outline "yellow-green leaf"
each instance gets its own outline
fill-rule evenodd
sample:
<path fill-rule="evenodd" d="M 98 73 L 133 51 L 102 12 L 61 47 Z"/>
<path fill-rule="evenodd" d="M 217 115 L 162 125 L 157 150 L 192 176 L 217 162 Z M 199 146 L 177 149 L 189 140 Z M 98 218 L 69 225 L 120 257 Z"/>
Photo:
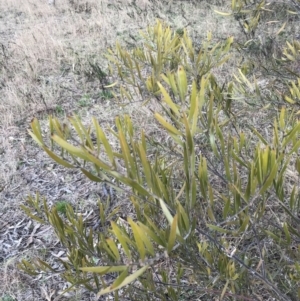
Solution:
<path fill-rule="evenodd" d="M 185 100 L 185 98 L 187 91 L 187 79 L 185 71 L 183 67 L 184 66 L 180 66 L 179 65 L 177 74 L 178 88 L 180 97 L 182 102 L 186 101 Z"/>
<path fill-rule="evenodd" d="M 23 205 L 20 205 L 21 209 L 25 212 L 25 214 L 31 218 L 31 219 L 35 220 L 41 224 L 46 224 L 44 220 L 41 219 L 35 215 L 31 213 L 31 210 L 27 207 Z"/>
<path fill-rule="evenodd" d="M 163 99 L 168 105 L 176 115 L 179 115 L 179 110 L 177 106 L 172 100 L 170 96 L 163 86 L 158 82 L 157 85 L 159 86 L 161 93 L 162 91 Z"/>
<path fill-rule="evenodd" d="M 280 29 L 276 32 L 276 35 L 280 35 L 278 34 L 281 33 L 284 29 L 286 25 L 286 22 L 284 22 L 284 23 Z"/>
<path fill-rule="evenodd" d="M 231 231 L 223 229 L 223 228 L 210 224 L 207 224 L 207 226 L 211 229 L 220 233 L 231 233 Z"/>
<path fill-rule="evenodd" d="M 128 266 L 124 265 L 122 266 L 104 266 L 88 267 L 84 267 L 78 268 L 81 270 L 85 272 L 97 273 L 103 275 L 108 273 L 117 272 L 122 272 L 128 269 Z"/>
<path fill-rule="evenodd" d="M 115 243 L 112 239 L 108 238 L 107 240 L 106 238 L 106 243 L 107 243 L 110 249 L 113 253 L 115 257 L 115 258 L 118 262 L 120 259 L 120 255 L 117 247 Z"/>
<path fill-rule="evenodd" d="M 116 288 L 124 281 L 128 274 L 128 269 L 124 270 L 121 274 L 113 283 L 110 287 L 112 288 L 110 289 L 114 289 Z"/>
<path fill-rule="evenodd" d="M 286 222 L 283 223 L 283 228 L 287 241 L 288 244 L 292 243 L 291 242 L 291 237 L 290 233 L 288 229 L 288 226 Z"/>
<path fill-rule="evenodd" d="M 183 207 L 178 200 L 177 203 L 178 209 L 183 220 L 185 227 L 186 230 L 189 230 L 190 226 L 190 224 L 188 216 Z"/>
<path fill-rule="evenodd" d="M 219 154 L 219 152 L 218 152 L 215 140 L 215 135 L 212 133 L 210 133 L 209 136 L 210 144 L 214 153 L 218 159 L 220 157 Z"/>
<path fill-rule="evenodd" d="M 163 80 L 170 86 L 170 81 L 168 77 L 164 74 L 163 73 L 160 75 Z"/>
<path fill-rule="evenodd" d="M 151 237 L 153 241 L 157 243 L 157 244 L 165 247 L 165 244 L 163 240 L 153 231 L 146 226 L 139 222 L 138 223 L 139 227 L 143 229 L 143 231 L 145 231 L 149 236 L 150 237 Z"/>
<path fill-rule="evenodd" d="M 195 112 L 198 108 L 198 104 L 197 93 L 198 93 L 197 89 L 197 85 L 195 81 L 194 82 L 193 80 L 191 93 L 190 98 L 190 103 L 189 118 L 188 116 L 189 122 L 191 122 L 196 112 Z"/>
<path fill-rule="evenodd" d="M 265 145 L 268 145 L 268 143 L 263 137 L 254 127 L 250 126 L 249 127 L 256 135 Z"/>
<path fill-rule="evenodd" d="M 171 226 L 172 226 L 173 222 L 173 218 L 170 212 L 165 203 L 162 199 L 159 199 L 160 204 L 164 214 L 168 221 Z M 178 227 L 177 226 L 176 233 L 177 235 L 181 235 L 180 234 Z"/>
<path fill-rule="evenodd" d="M 80 168 L 83 174 L 92 181 L 97 182 L 101 182 L 104 181 L 100 178 L 94 175 L 90 172 L 87 170 L 83 168 Z"/>
<path fill-rule="evenodd" d="M 146 251 L 143 241 L 141 237 L 141 234 L 138 228 L 138 226 L 129 216 L 128 218 L 128 222 L 130 225 L 134 236 L 138 251 L 139 251 L 142 260 L 144 260 L 145 259 Z"/>
<path fill-rule="evenodd" d="M 43 146 L 44 144 L 42 140 L 32 132 L 29 130 L 28 131 L 29 134 L 34 140 L 35 141 L 37 142 L 39 146 Z"/>
<path fill-rule="evenodd" d="M 64 160 L 58 156 L 50 150 L 47 147 L 43 146 L 44 151 L 55 161 L 61 165 L 68 168 L 75 168 L 75 166 Z"/>
<path fill-rule="evenodd" d="M 170 84 L 172 89 L 172 91 L 175 96 L 178 95 L 177 85 L 176 85 L 174 73 L 167 72 L 169 73 L 167 73 L 169 80 Z"/>
<path fill-rule="evenodd" d="M 103 144 L 106 152 L 109 158 L 112 163 L 114 162 L 114 157 L 112 149 L 103 131 L 99 125 L 99 124 L 96 118 L 94 117 L 93 116 L 93 121 L 97 136 L 97 139 L 101 141 Z"/>
<path fill-rule="evenodd" d="M 180 135 L 181 137 L 181 132 L 179 131 L 173 126 L 164 119 L 159 113 L 155 113 L 155 117 L 166 130 L 175 135 Z"/>
<path fill-rule="evenodd" d="M 147 232 L 148 234 L 151 230 L 149 228 L 149 231 L 146 231 L 146 233 L 142 230 L 145 230 L 146 227 L 147 229 L 147 226 L 143 227 L 143 229 L 142 228 L 141 226 L 140 228 L 141 223 L 139 223 L 138 225 L 137 223 L 138 230 L 140 234 L 141 239 L 142 239 L 145 246 L 148 252 L 153 256 L 154 254 L 154 249 L 152 244 L 150 240 L 146 234 Z"/>
<path fill-rule="evenodd" d="M 87 160 L 93 163 L 98 167 L 102 168 L 106 171 L 111 171 L 112 169 L 111 167 L 104 162 L 99 159 L 94 155 L 87 152 L 86 153 L 86 160 Z"/>
<path fill-rule="evenodd" d="M 173 219 L 173 218 L 170 212 L 165 203 L 162 199 L 159 199 L 160 204 L 164 214 L 168 221 L 170 225 L 172 225 Z"/>
<path fill-rule="evenodd" d="M 282 148 L 285 148 L 290 141 L 294 139 L 295 139 L 296 136 L 300 130 L 300 122 L 298 122 L 291 131 L 287 134 L 286 135 L 286 136 L 283 141 Z"/>
<path fill-rule="evenodd" d="M 145 176 L 146 178 L 147 184 L 150 189 L 152 189 L 152 184 L 151 169 L 149 161 L 147 159 L 146 154 L 144 148 L 142 144 L 140 144 L 139 147 L 140 156 L 144 171 Z"/>
<path fill-rule="evenodd" d="M 218 14 L 224 16 L 231 16 L 232 14 L 233 13 L 221 12 L 217 10 L 213 10 Z"/>
<path fill-rule="evenodd" d="M 136 179 L 137 175 L 137 172 L 135 163 L 133 157 L 131 156 L 131 152 L 129 146 L 127 142 L 124 134 L 123 131 L 119 131 L 119 138 L 122 150 L 122 152 L 124 156 L 124 161 L 127 169 L 127 173 L 128 173 L 134 178 L 132 179 Z"/>
<path fill-rule="evenodd" d="M 75 130 L 80 138 L 82 145 L 84 142 L 84 137 L 82 132 L 78 123 L 79 119 L 76 115 L 72 117 L 69 117 L 69 120 L 75 129 Z"/>
<path fill-rule="evenodd" d="M 128 249 L 127 239 L 128 239 L 122 232 L 118 226 L 115 222 L 111 221 L 111 223 L 112 229 L 116 237 L 122 246 L 124 251 L 128 258 L 131 258 L 131 254 L 129 248 Z"/>
<path fill-rule="evenodd" d="M 57 135 L 53 134 L 55 135 L 52 135 L 52 139 L 64 149 L 70 153 L 70 154 L 83 159 L 86 160 L 87 160 L 87 158 L 84 150 L 81 148 L 76 147 L 70 144 L 63 139 Z"/>
<path fill-rule="evenodd" d="M 296 102 L 294 100 L 287 96 L 284 97 L 287 102 L 291 104 L 295 104 Z"/>
<path fill-rule="evenodd" d="M 104 88 L 111 88 L 117 85 L 118 83 L 119 82 L 115 82 L 109 85 L 104 86 Z"/>
<path fill-rule="evenodd" d="M 39 144 L 43 142 L 42 136 L 41 134 L 41 130 L 39 122 L 37 118 L 33 118 L 33 120 L 31 122 L 31 127 L 35 136 L 36 136 L 37 140 L 36 140 Z"/>
<path fill-rule="evenodd" d="M 112 288 L 112 286 L 110 286 L 100 291 L 97 295 L 98 298 L 103 295 L 109 293 L 110 293 L 123 287 L 129 284 L 135 280 L 145 272 L 148 268 L 148 266 L 145 266 L 143 267 L 132 274 L 124 279 L 124 280 L 119 286 Z"/>
<path fill-rule="evenodd" d="M 186 139 L 188 148 L 188 152 L 189 156 L 193 156 L 194 154 L 194 143 L 189 126 L 188 121 L 185 115 L 184 114 L 183 119 L 185 125 L 186 133 Z M 193 175 L 194 170 L 194 166 L 190 167 L 192 168 L 191 172 Z"/>
<path fill-rule="evenodd" d="M 260 195 L 264 194 L 267 189 L 269 188 L 276 176 L 278 168 L 278 164 L 276 162 L 273 167 L 270 173 L 263 186 L 259 192 Z"/>
<path fill-rule="evenodd" d="M 174 246 L 176 238 L 176 234 L 178 229 L 177 223 L 178 219 L 178 215 L 176 214 L 173 219 L 173 220 L 170 231 L 170 235 L 169 237 L 167 250 L 168 254 L 170 254 Z"/>
<path fill-rule="evenodd" d="M 250 218 L 249 214 L 248 216 L 244 217 L 246 218 L 244 219 L 242 224 L 240 228 L 239 227 L 239 232 L 242 233 L 244 233 L 246 229 L 248 226 Z"/>

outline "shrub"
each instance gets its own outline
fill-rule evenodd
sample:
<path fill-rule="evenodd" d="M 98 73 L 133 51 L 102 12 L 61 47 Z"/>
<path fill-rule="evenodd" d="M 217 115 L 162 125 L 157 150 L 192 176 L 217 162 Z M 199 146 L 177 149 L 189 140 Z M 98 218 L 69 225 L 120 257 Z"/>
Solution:
<path fill-rule="evenodd" d="M 96 118 L 92 118 L 92 125 L 86 128 L 77 116 L 69 117 L 70 125 L 61 124 L 58 119 L 49 116 L 50 145 L 44 137 L 38 119 L 32 121 L 30 135 L 51 158 L 67 168 L 80 169 L 90 180 L 108 185 L 131 202 L 134 214 L 125 221 L 116 217 L 105 204 L 104 200 L 99 202 L 101 231 L 89 228 L 69 205 L 66 209 L 66 218 L 60 216 L 56 207 L 51 208 L 38 196 L 28 198 L 24 211 L 38 222 L 51 224 L 68 255 L 67 261 L 57 258 L 58 268 L 40 259 L 23 260 L 19 266 L 28 273 L 58 273 L 74 287 L 82 286 L 98 295 L 113 293 L 116 300 L 128 297 L 132 300 L 166 300 L 195 299 L 202 295 L 209 301 L 217 294 L 221 299 L 249 300 L 259 295 L 272 296 L 279 300 L 295 300 L 300 297 L 299 209 L 300 203 L 297 179 L 300 168 L 300 161 L 298 157 L 300 126 L 295 111 L 288 105 L 271 114 L 273 121 L 269 123 L 272 128 L 268 133 L 251 123 L 252 106 L 245 103 L 240 108 L 239 95 L 254 94 L 257 99 L 261 94 L 258 86 L 251 83 L 240 70 L 230 82 L 219 83 L 212 72 L 227 61 L 233 41 L 230 37 L 222 44 L 212 45 L 211 35 L 197 52 L 185 29 L 179 34 L 158 21 L 153 27 L 149 27 L 144 35 L 145 45 L 129 51 L 117 44 L 115 52 L 110 51 L 111 71 L 117 70 L 120 96 L 133 101 L 135 93 L 147 99 L 151 97 L 160 101 L 163 110 L 154 112 L 153 118 L 164 130 L 168 143 L 162 144 L 157 137 L 151 137 L 143 130 L 137 133 L 129 115 L 116 117 L 116 129 L 113 133 L 118 142 L 119 149 L 114 149 Z M 256 109 L 266 110 L 265 104 L 258 103 Z M 292 173 L 297 180 L 288 180 Z M 245 118 L 245 107 L 250 113 Z"/>
<path fill-rule="evenodd" d="M 255 84 L 251 86 L 252 92 L 250 93 L 245 93 L 244 86 L 250 87 L 249 82 L 242 80 L 243 84 L 239 87 L 242 91 L 242 95 L 249 101 L 267 104 L 282 105 L 282 100 L 293 103 L 294 101 L 288 96 L 291 85 L 294 92 L 290 92 L 294 98 L 299 99 L 299 95 L 295 91 L 300 73 L 300 59 L 298 29 L 300 10 L 300 4 L 299 0 L 289 0 L 281 2 L 270 0 L 261 1 L 231 0 L 231 12 L 216 11 L 220 14 L 234 18 L 240 26 L 240 34 L 235 47 L 243 59 L 243 63 L 240 68 L 243 73 L 252 79 Z M 256 93 L 252 93 L 255 88 L 257 77 L 262 77 L 265 85 L 271 93 L 262 94 L 259 88 Z"/>

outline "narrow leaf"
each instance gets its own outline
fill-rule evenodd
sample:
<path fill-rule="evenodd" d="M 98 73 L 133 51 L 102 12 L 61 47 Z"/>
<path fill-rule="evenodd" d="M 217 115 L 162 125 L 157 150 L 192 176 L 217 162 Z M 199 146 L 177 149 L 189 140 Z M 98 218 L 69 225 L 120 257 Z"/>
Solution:
<path fill-rule="evenodd" d="M 58 156 L 50 150 L 47 147 L 43 146 L 44 151 L 55 161 L 59 164 L 65 167 L 70 168 L 75 168 L 75 166 L 64 160 Z"/>
<path fill-rule="evenodd" d="M 124 280 L 119 286 L 112 288 L 112 286 L 110 286 L 102 290 L 97 294 L 97 298 L 105 294 L 110 293 L 123 287 L 129 284 L 135 280 L 145 272 L 148 268 L 148 266 L 145 266 L 143 267 L 132 274 L 124 279 Z"/>
<path fill-rule="evenodd" d="M 90 172 L 87 170 L 83 168 L 80 168 L 80 169 L 84 175 L 92 181 L 95 182 L 101 182 L 104 181 L 100 178 L 94 175 Z"/>
<path fill-rule="evenodd" d="M 164 128 L 171 133 L 175 135 L 180 135 L 181 137 L 181 132 L 179 131 L 173 126 L 164 119 L 159 113 L 155 113 L 155 117 Z"/>
<path fill-rule="evenodd" d="M 106 152 L 109 158 L 112 163 L 114 162 L 114 157 L 112 149 L 103 131 L 99 125 L 99 124 L 96 118 L 94 116 L 93 120 L 94 126 L 96 131 L 97 137 L 103 144 Z"/>
<path fill-rule="evenodd" d="M 103 275 L 108 274 L 106 273 L 118 272 L 122 272 L 128 269 L 128 266 L 124 265 L 125 266 L 104 266 L 88 267 L 84 267 L 78 268 L 81 270 L 85 272 L 97 273 Z"/>
<path fill-rule="evenodd" d="M 123 249 L 128 258 L 131 258 L 130 250 L 129 250 L 127 242 L 128 238 L 126 233 L 125 235 L 115 222 L 112 221 L 111 223 L 112 229 L 116 237 L 122 246 Z"/>
<path fill-rule="evenodd" d="M 177 74 L 178 88 L 180 97 L 182 102 L 186 101 L 185 100 L 185 98 L 187 91 L 187 79 L 185 71 L 183 67 L 184 66 L 180 66 L 179 65 Z"/>
<path fill-rule="evenodd" d="M 39 146 L 43 146 L 44 144 L 42 140 L 43 139 L 41 139 L 32 132 L 29 130 L 28 129 L 28 133 L 34 140 L 35 141 L 36 141 Z"/>
<path fill-rule="evenodd" d="M 87 160 L 87 158 L 84 150 L 83 149 L 76 147 L 70 144 L 63 139 L 59 137 L 60 136 L 54 134 L 51 138 L 64 149 L 70 153 L 71 154 L 77 157 L 81 158 L 85 160 Z"/>
<path fill-rule="evenodd" d="M 179 110 L 177 106 L 172 100 L 170 96 L 162 85 L 159 82 L 157 83 L 163 95 L 163 99 L 168 105 L 176 115 L 179 115 Z"/>
<path fill-rule="evenodd" d="M 106 242 L 113 253 L 115 257 L 115 258 L 118 262 L 120 259 L 120 254 L 117 247 L 115 242 L 111 239 L 110 238 L 106 239 Z"/>
<path fill-rule="evenodd" d="M 138 229 L 138 225 L 129 217 L 128 218 L 128 222 L 130 225 L 134 236 L 138 251 L 140 254 L 142 260 L 144 260 L 145 259 L 146 251 L 144 244 L 139 231 Z"/>
<path fill-rule="evenodd" d="M 224 16 L 231 16 L 232 14 L 233 13 L 221 12 L 217 10 L 213 10 L 218 14 Z"/>
<path fill-rule="evenodd" d="M 167 250 L 168 254 L 170 254 L 174 246 L 176 238 L 176 234 L 178 229 L 177 224 L 178 219 L 178 215 L 176 214 L 173 219 L 173 220 L 170 231 L 170 235 L 169 237 Z"/>
<path fill-rule="evenodd" d="M 276 164 L 275 163 L 270 173 L 263 186 L 259 192 L 260 195 L 264 194 L 267 189 L 269 188 L 276 176 L 278 168 L 278 165 Z"/>
<path fill-rule="evenodd" d="M 231 233 L 231 231 L 223 229 L 223 228 L 210 224 L 207 224 L 207 226 L 211 229 L 220 233 Z"/>
<path fill-rule="evenodd" d="M 114 282 L 110 287 L 111 287 L 111 289 L 117 288 L 121 283 L 122 285 L 123 280 L 124 281 L 128 274 L 128 269 L 124 270 L 121 274 Z"/>

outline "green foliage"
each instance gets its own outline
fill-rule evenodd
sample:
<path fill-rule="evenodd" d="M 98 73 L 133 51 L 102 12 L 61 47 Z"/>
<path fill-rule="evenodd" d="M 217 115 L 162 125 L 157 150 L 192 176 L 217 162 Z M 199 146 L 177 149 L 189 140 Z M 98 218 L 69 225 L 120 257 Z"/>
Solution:
<path fill-rule="evenodd" d="M 99 93 L 99 96 L 104 99 L 112 99 L 114 97 L 112 92 L 109 90 L 103 90 L 103 91 Z"/>
<path fill-rule="evenodd" d="M 57 211 L 62 214 L 66 214 L 68 203 L 69 202 L 64 201 L 60 201 L 55 204 L 56 208 Z"/>
<path fill-rule="evenodd" d="M 90 102 L 90 96 L 88 95 L 84 95 L 78 102 L 79 106 L 81 107 L 85 107 L 89 106 Z"/>
<path fill-rule="evenodd" d="M 50 141 L 46 138 L 37 119 L 33 119 L 29 134 L 53 160 L 67 168 L 78 169 L 92 181 L 109 185 L 132 205 L 133 214 L 125 220 L 118 218 L 118 210 L 110 211 L 110 198 L 98 201 L 101 230 L 90 228 L 71 206 L 66 206 L 66 217 L 59 215 L 57 206 L 49 207 L 46 200 L 39 197 L 28 197 L 26 206 L 21 207 L 29 216 L 39 222 L 51 224 L 68 255 L 64 260 L 58 258 L 56 267 L 40 259 L 23 260 L 19 267 L 33 275 L 40 273 L 60 273 L 61 277 L 73 285 L 69 290 L 81 285 L 100 296 L 111 292 L 115 299 L 128 297 L 132 300 L 140 300 L 142 296 L 150 300 L 181 300 L 193 291 L 193 299 L 205 292 L 207 299 L 217 294 L 220 299 L 241 299 L 245 296 L 255 297 L 255 289 L 259 286 L 265 293 L 279 300 L 296 300 L 300 297 L 299 286 L 300 271 L 299 220 L 300 197 L 298 187 L 300 165 L 298 156 L 299 148 L 300 123 L 292 107 L 284 107 L 274 113 L 269 125 L 271 130 L 267 133 L 251 124 L 243 124 L 238 120 L 240 112 L 237 94 L 261 96 L 258 85 L 253 87 L 241 70 L 235 74 L 234 81 L 220 84 L 212 73 L 213 69 L 225 63 L 231 50 L 232 38 L 210 48 L 211 36 L 199 51 L 195 49 L 185 30 L 180 35 L 159 21 L 144 33 L 145 45 L 130 52 L 117 44 L 115 52 L 110 50 L 111 71 L 116 70 L 120 80 L 120 95 L 132 101 L 134 93 L 161 100 L 162 111 L 154 112 L 153 119 L 159 124 L 168 143 L 162 144 L 157 137 L 150 137 L 145 131 L 137 132 L 129 115 L 116 117 L 114 134 L 119 146 L 114 149 L 96 117 L 87 128 L 76 115 L 69 118 L 69 125 L 60 123 L 57 118 L 49 117 Z M 293 182 L 286 179 L 291 173 L 295 176 Z M 251 106 L 245 103 L 246 110 L 251 110 Z M 295 94 L 288 96 L 296 102 Z M 260 106 L 260 112 L 267 108 Z"/>
<path fill-rule="evenodd" d="M 57 114 L 63 114 L 64 111 L 61 105 L 56 105 L 56 106 L 55 110 Z"/>
<path fill-rule="evenodd" d="M 5 294 L 4 296 L 0 298 L 0 301 L 14 301 L 15 299 L 11 296 L 9 294 Z"/>
<path fill-rule="evenodd" d="M 220 66 L 229 58 L 228 53 L 234 38 L 230 37 L 223 42 L 212 45 L 212 35 L 208 34 L 207 40 L 202 42 L 201 49 L 196 50 L 191 39 L 188 35 L 185 29 L 174 31 L 164 23 L 158 20 L 155 26 L 149 26 L 146 31 L 141 32 L 142 42 L 130 51 L 125 49 L 117 42 L 115 51 L 110 49 L 107 57 L 110 62 L 110 69 L 112 74 L 116 68 L 119 80 L 114 84 L 119 86 L 119 94 L 122 99 L 132 100 L 137 96 L 146 101 L 149 97 L 155 95 L 157 98 L 161 93 L 157 82 L 161 80 L 161 75 L 164 74 L 167 79 L 177 70 L 179 66 L 183 66 L 185 70 L 189 72 L 190 77 L 197 82 L 214 68 Z M 171 82 L 172 89 L 176 83 Z"/>
<path fill-rule="evenodd" d="M 8 294 L 4 294 L 0 299 L 0 301 L 15 301 L 16 299 L 10 295 Z"/>
<path fill-rule="evenodd" d="M 242 57 L 243 63 L 239 71 L 249 78 L 241 78 L 241 80 L 236 82 L 234 89 L 236 94 L 249 104 L 259 101 L 266 105 L 271 102 L 277 105 L 282 105 L 282 101 L 292 104 L 298 103 L 291 99 L 295 96 L 295 91 L 290 91 L 290 85 L 294 86 L 297 82 L 300 75 L 300 62 L 299 41 L 297 41 L 297 24 L 299 24 L 300 10 L 300 4 L 299 0 L 289 0 L 281 2 L 270 0 L 257 1 L 237 0 L 231 0 L 231 12 L 215 11 L 226 17 L 230 16 L 234 18 L 240 26 L 241 32 L 241 36 L 234 45 L 235 48 Z M 258 87 L 257 78 L 253 75 L 263 76 L 265 85 L 273 94 L 263 94 Z M 256 93 L 252 92 L 256 89 Z"/>

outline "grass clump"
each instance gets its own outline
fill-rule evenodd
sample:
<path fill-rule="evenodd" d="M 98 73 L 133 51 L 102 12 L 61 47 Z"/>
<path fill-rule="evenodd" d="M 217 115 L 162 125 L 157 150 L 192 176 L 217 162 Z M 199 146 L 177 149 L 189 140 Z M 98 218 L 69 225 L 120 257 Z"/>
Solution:
<path fill-rule="evenodd" d="M 57 212 L 61 213 L 61 214 L 65 215 L 67 211 L 67 207 L 69 204 L 68 202 L 64 201 L 60 201 L 55 204 L 55 205 Z"/>

